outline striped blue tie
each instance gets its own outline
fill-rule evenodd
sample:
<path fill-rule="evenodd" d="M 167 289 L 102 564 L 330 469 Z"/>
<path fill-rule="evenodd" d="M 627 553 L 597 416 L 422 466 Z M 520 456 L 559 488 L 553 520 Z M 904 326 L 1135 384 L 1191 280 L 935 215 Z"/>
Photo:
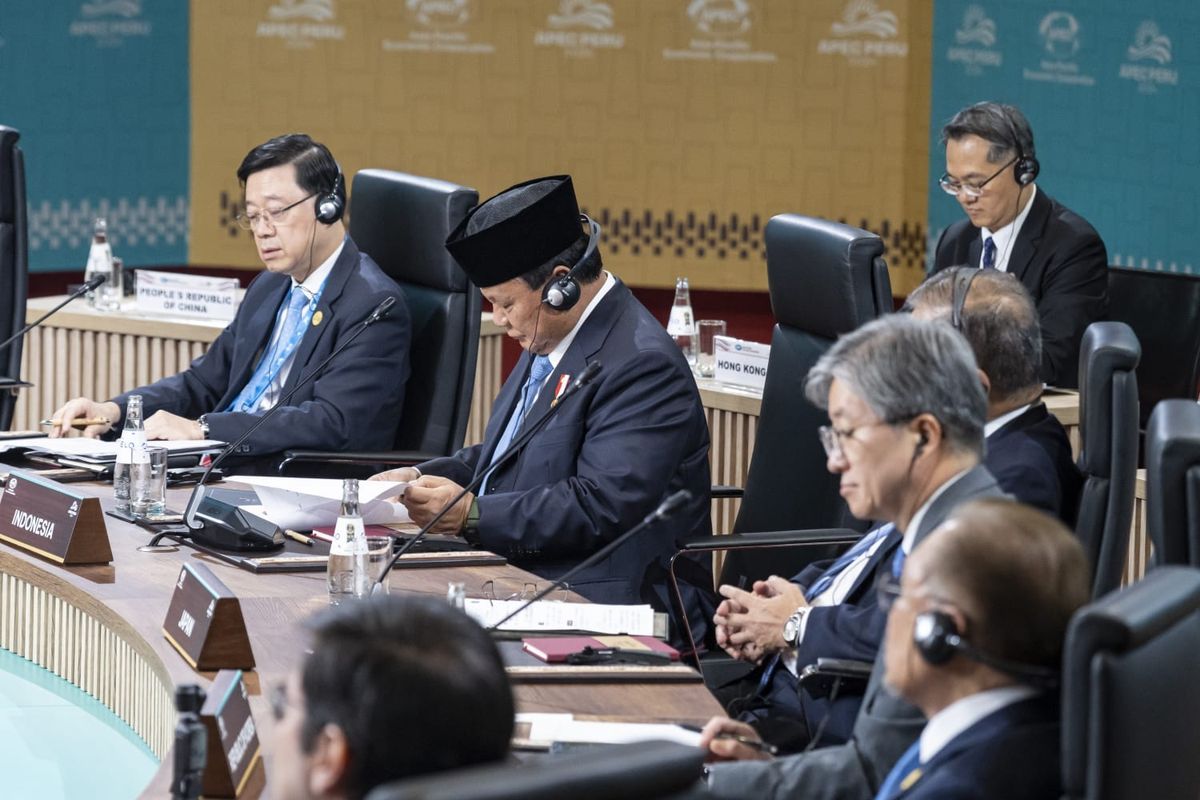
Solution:
<path fill-rule="evenodd" d="M 539 389 L 553 370 L 553 366 L 547 356 L 539 355 L 533 358 L 528 379 L 522 389 L 520 401 L 513 411 L 499 441 L 493 451 L 493 458 L 505 452 L 511 443 L 533 404 Z M 490 480 L 490 476 L 484 479 L 479 491 L 481 495 L 486 493 L 487 484 Z"/>
<path fill-rule="evenodd" d="M 995 261 L 996 247 L 993 237 L 987 237 L 983 246 L 982 269 L 996 269 Z"/>
<path fill-rule="evenodd" d="M 830 587 L 837 578 L 839 574 L 858 558 L 870 550 L 872 546 L 895 530 L 895 524 L 887 523 L 864 535 L 858 542 L 835 561 L 808 589 L 805 594 L 807 600 L 811 602 Z"/>

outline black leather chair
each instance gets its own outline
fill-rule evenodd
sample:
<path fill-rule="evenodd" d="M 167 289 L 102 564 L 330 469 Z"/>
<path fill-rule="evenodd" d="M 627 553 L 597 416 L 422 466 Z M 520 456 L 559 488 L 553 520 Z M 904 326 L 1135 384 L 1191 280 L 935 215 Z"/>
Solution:
<path fill-rule="evenodd" d="M 646 742 L 637 744 L 598 747 L 569 755 L 548 756 L 519 763 L 470 768 L 399 782 L 376 788 L 367 795 L 367 800 L 564 800 L 653 800 L 689 797 L 701 778 L 705 753 L 697 748 L 669 742 Z"/>
<path fill-rule="evenodd" d="M 1138 340 L 1128 325 L 1118 322 L 1098 322 L 1089 326 L 1082 339 L 1079 366 L 1080 405 L 1079 414 L 1082 443 L 1078 464 L 1085 478 L 1081 493 L 1075 531 L 1089 557 L 1093 570 L 1093 597 L 1099 597 L 1119 586 L 1126 556 L 1133 509 L 1138 453 L 1138 402 L 1136 369 L 1142 353 Z"/>
<path fill-rule="evenodd" d="M 1200 391 L 1200 276 L 1157 272 L 1132 268 L 1110 267 L 1108 273 L 1110 306 L 1109 319 L 1128 323 L 1143 346 L 1143 356 L 1138 368 L 1139 399 L 1141 404 L 1140 427 L 1144 430 L 1155 405 L 1162 400 L 1170 398 L 1196 399 Z"/>
<path fill-rule="evenodd" d="M 0 342 L 17 333 L 24 323 L 27 289 L 28 261 L 27 216 L 23 154 L 18 144 L 20 132 L 0 125 Z M 17 379 L 20 373 L 23 339 L 17 339 L 0 354 L 0 431 L 7 431 L 11 424 L 16 398 L 16 384 L 24 385 Z"/>
<path fill-rule="evenodd" d="M 1154 550 L 1155 565 L 1173 564 L 1200 567 L 1200 405 L 1191 400 L 1162 400 L 1150 416 L 1146 434 L 1147 496 L 1147 528 Z"/>
<path fill-rule="evenodd" d="M 451 454 L 462 446 L 469 414 L 477 359 L 482 304 L 480 293 L 445 249 L 444 240 L 478 201 L 477 191 L 448 182 L 384 170 L 370 169 L 357 172 L 353 185 L 349 233 L 361 250 L 369 254 L 402 288 L 412 321 L 411 374 L 406 387 L 401 422 L 391 453 L 288 451 L 280 465 L 280 473 L 367 476 L 385 464 L 412 463 Z"/>
<path fill-rule="evenodd" d="M 1069 626 L 1064 657 L 1062 756 L 1064 800 L 1142 800 L 1146 798 L 1200 798 L 1200 761 L 1197 757 L 1195 723 L 1200 717 L 1200 692 L 1195 677 L 1200 654 L 1200 571 L 1183 567 L 1165 567 L 1152 570 L 1142 581 L 1079 610 Z"/>

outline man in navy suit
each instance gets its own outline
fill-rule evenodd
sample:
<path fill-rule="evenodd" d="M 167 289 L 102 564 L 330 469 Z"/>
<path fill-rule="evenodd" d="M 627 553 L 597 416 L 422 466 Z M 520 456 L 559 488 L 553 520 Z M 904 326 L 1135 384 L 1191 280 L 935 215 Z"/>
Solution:
<path fill-rule="evenodd" d="M 935 798 L 1057 800 L 1061 793 L 1060 720 L 1056 690 L 1066 630 L 1073 613 L 1090 599 L 1090 578 L 1087 560 L 1077 539 L 1056 519 L 1011 501 L 987 500 L 961 506 L 908 561 L 899 584 L 881 590 L 881 599 L 891 601 L 884 651 L 884 680 L 889 689 L 921 709 L 928 721 L 917 742 L 896 763 L 878 791 L 877 800 L 931 800 Z"/>
<path fill-rule="evenodd" d="M 245 191 L 245 212 L 237 217 L 242 228 L 251 231 L 265 270 L 252 281 L 234 318 L 208 350 L 185 371 L 101 403 L 83 397 L 72 400 L 54 414 L 62 423 L 50 435 L 64 435 L 76 417 L 103 418 L 109 423 L 86 428 L 83 435 L 96 436 L 118 429 L 131 394 L 142 395 L 147 439 L 213 439 L 229 442 L 241 435 L 350 335 L 383 299 L 395 299 L 390 314 L 367 329 L 239 448 L 236 458 L 269 468 L 272 456 L 287 449 L 354 450 L 388 448 L 393 442 L 408 376 L 409 317 L 400 288 L 347 235 L 341 219 L 345 205 L 344 179 L 328 148 L 301 133 L 273 138 L 249 151 L 236 173 Z"/>
<path fill-rule="evenodd" d="M 679 538 L 710 536 L 708 430 L 695 382 L 678 346 L 621 281 L 604 270 L 595 244 L 600 228 L 580 215 L 570 176 L 556 176 L 520 183 L 474 208 L 447 241 L 447 248 L 492 305 L 494 321 L 526 350 L 497 396 L 483 442 L 450 456 L 376 476 L 411 481 L 402 499 L 415 523 L 425 524 L 533 422 L 555 406 L 557 412 L 518 455 L 491 471 L 476 494 L 466 496 L 435 525 L 434 532 L 457 534 L 552 581 L 637 523 L 671 494 L 686 488 L 692 499 L 672 517 L 626 542 L 607 558 L 571 579 L 570 587 L 592 601 L 625 604 L 649 603 L 663 611 L 675 609 L 668 591 L 667 566 Z M 685 604 L 694 630 L 705 631 L 711 608 L 711 572 L 697 560 L 686 562 Z M 601 365 L 596 378 L 557 407 L 557 400 L 590 363 Z"/>
<path fill-rule="evenodd" d="M 717 640 L 733 657 L 760 663 L 749 679 L 716 690 L 731 712 L 751 706 L 741 717 L 756 722 L 765 738 L 793 750 L 815 739 L 827 745 L 847 740 L 861 703 L 861 695 L 843 690 L 834 703 L 799 690 L 794 675 L 822 657 L 874 661 L 886 621 L 874 600 L 874 585 L 881 575 L 898 574 L 905 558 L 961 501 L 1003 493 L 981 461 L 986 401 L 972 354 L 964 338 L 940 323 L 896 315 L 874 321 L 841 338 L 812 369 L 805 384 L 808 400 L 828 410 L 831 425 L 821 430 L 831 471 L 841 475 L 841 493 L 856 518 L 884 521 L 837 561 L 814 564 L 789 580 L 776 576 L 757 583 L 749 592 L 730 585 L 719 588 L 725 599 L 716 612 Z M 761 702 L 744 699 L 755 687 Z"/>
<path fill-rule="evenodd" d="M 965 335 L 973 350 L 988 399 L 985 464 L 1004 490 L 1022 502 L 1043 509 L 1073 527 L 1083 478 L 1074 461 L 1067 432 L 1041 401 L 1042 385 L 1038 372 L 1041 361 L 1041 335 L 1036 309 L 1027 291 L 1013 275 L 999 271 L 957 267 L 933 275 L 909 296 L 906 305 L 916 317 L 948 322 Z"/>
<path fill-rule="evenodd" d="M 1048 196 L 1034 182 L 1040 169 L 1029 122 L 1016 107 L 983 101 L 962 110 L 943 127 L 942 140 L 946 149 L 946 171 L 939 184 L 958 200 L 968 218 L 946 228 L 936 245 L 933 272 L 959 265 L 1006 271 L 1016 276 L 1028 289 L 1038 308 L 1043 338 L 1041 377 L 1046 383 L 1073 388 L 1077 382 L 1078 351 L 1083 333 L 1091 322 L 1105 319 L 1108 313 L 1107 254 L 1103 241 L 1088 221 Z"/>

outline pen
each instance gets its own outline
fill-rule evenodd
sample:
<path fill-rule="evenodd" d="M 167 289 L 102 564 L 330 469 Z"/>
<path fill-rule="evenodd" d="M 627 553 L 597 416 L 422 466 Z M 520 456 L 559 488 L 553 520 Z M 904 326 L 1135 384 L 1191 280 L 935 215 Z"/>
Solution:
<path fill-rule="evenodd" d="M 313 546 L 313 539 L 294 530 L 286 529 L 284 531 L 285 536 L 293 540 L 310 547 Z"/>
<path fill-rule="evenodd" d="M 720 739 L 730 739 L 738 742 L 757 751 L 765 753 L 773 756 L 778 755 L 778 747 L 770 743 L 761 740 L 730 732 L 721 732 L 714 737 Z M 683 729 L 698 733 L 702 731 L 702 727 L 689 724 L 680 723 L 679 726 Z"/>
<path fill-rule="evenodd" d="M 95 425 L 106 425 L 110 424 L 110 420 L 103 418 L 77 418 L 71 421 L 70 426 L 74 428 L 84 428 Z M 61 420 L 44 419 L 40 421 L 40 426 L 50 426 L 57 427 L 63 424 Z"/>

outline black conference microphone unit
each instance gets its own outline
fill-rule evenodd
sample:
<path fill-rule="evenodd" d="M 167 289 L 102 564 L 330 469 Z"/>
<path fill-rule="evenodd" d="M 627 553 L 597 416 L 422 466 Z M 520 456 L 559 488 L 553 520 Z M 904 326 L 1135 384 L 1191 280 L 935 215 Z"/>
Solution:
<path fill-rule="evenodd" d="M 541 417 L 517 437 L 502 454 L 496 457 L 465 486 L 454 498 L 411 538 L 401 546 L 384 568 L 372 588 L 372 594 L 380 593 L 389 573 L 401 557 L 422 541 L 432 527 L 467 494 L 475 491 L 489 474 L 502 464 L 518 453 L 547 422 L 568 398 L 593 380 L 602 368 L 599 360 L 588 363 L 583 371 L 551 405 Z"/>
<path fill-rule="evenodd" d="M 106 275 L 97 275 L 71 293 L 60 303 L 33 322 L 26 325 L 13 335 L 0 344 L 0 351 L 4 350 L 15 341 L 20 338 L 71 302 L 86 293 L 94 290 L 108 280 Z"/>
<path fill-rule="evenodd" d="M 396 301 L 396 297 L 387 297 L 360 323 L 358 328 L 313 369 L 299 379 L 290 390 L 235 441 L 227 445 L 210 463 L 190 495 L 184 515 L 184 521 L 190 531 L 171 537 L 190 539 L 198 544 L 224 550 L 245 551 L 259 551 L 276 549 L 283 544 L 283 536 L 278 526 L 228 503 L 206 495 L 205 484 L 212 471 L 281 408 L 285 407 L 296 392 L 314 378 L 368 327 L 386 316 Z"/>
<path fill-rule="evenodd" d="M 552 592 L 567 585 L 567 581 L 580 571 L 598 562 L 609 555 L 625 542 L 655 522 L 669 517 L 692 499 L 692 493 L 684 488 L 667 497 L 659 506 L 636 525 L 590 556 L 569 570 L 548 586 L 537 593 L 499 621 L 488 626 L 485 630 L 494 631 Z"/>

